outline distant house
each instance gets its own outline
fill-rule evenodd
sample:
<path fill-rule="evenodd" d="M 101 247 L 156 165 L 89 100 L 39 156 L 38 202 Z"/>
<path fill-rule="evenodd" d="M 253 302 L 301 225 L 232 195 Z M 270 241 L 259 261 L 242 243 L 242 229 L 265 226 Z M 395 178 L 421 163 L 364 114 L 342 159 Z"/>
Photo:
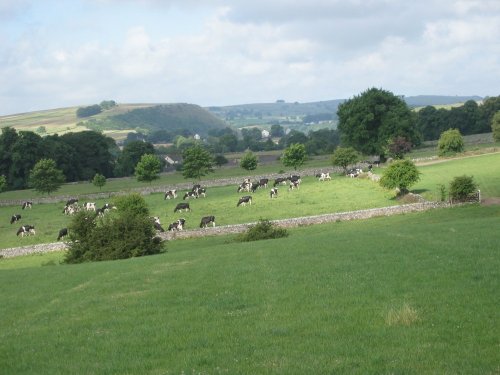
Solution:
<path fill-rule="evenodd" d="M 195 140 L 200 140 L 201 138 L 199 134 L 195 134 L 194 137 Z"/>
<path fill-rule="evenodd" d="M 169 165 L 175 165 L 180 163 L 180 160 L 177 160 L 172 157 L 171 157 L 167 155 L 164 158 L 165 162 Z"/>
<path fill-rule="evenodd" d="M 261 131 L 261 137 L 264 138 L 269 138 L 270 134 L 270 132 L 269 131 L 264 129 L 264 130 Z"/>

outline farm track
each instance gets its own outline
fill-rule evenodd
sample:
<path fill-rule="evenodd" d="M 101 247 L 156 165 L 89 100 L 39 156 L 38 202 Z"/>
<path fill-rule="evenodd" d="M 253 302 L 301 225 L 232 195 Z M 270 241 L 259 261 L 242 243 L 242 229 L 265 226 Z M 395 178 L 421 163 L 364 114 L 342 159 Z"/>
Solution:
<path fill-rule="evenodd" d="M 367 219 L 376 217 L 389 216 L 414 212 L 425 211 L 437 208 L 450 207 L 451 205 L 447 203 L 429 202 L 416 203 L 403 205 L 346 212 L 317 215 L 304 217 L 275 220 L 271 221 L 281 227 L 288 228 L 320 224 L 332 222 Z M 165 240 L 169 240 L 210 236 L 224 235 L 241 233 L 256 223 L 246 223 L 244 224 L 228 225 L 224 226 L 189 230 L 174 232 L 166 232 L 159 235 Z M 21 247 L 11 248 L 0 250 L 0 256 L 4 258 L 55 251 L 63 251 L 66 247 L 66 243 L 58 242 Z"/>

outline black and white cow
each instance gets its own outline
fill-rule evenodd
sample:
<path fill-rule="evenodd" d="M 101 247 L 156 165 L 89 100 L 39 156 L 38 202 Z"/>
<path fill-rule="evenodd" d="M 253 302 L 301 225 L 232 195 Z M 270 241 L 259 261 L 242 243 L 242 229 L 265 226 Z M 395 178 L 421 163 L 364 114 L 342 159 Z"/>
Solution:
<path fill-rule="evenodd" d="M 267 188 L 267 187 L 269 180 L 268 178 L 263 178 L 259 180 L 259 187 L 263 187 Z"/>
<path fill-rule="evenodd" d="M 105 203 L 102 207 L 101 209 L 103 213 L 106 213 L 113 209 L 115 210 L 118 208 L 112 204 L 108 203 Z M 97 210 L 96 211 L 97 213 Z"/>
<path fill-rule="evenodd" d="M 79 211 L 79 207 L 77 203 L 72 203 L 74 204 L 66 205 L 62 212 L 67 215 L 72 215 Z"/>
<path fill-rule="evenodd" d="M 22 208 L 23 210 L 25 209 L 29 209 L 27 208 L 31 209 L 33 204 L 33 202 L 31 201 L 26 201 L 22 203 Z"/>
<path fill-rule="evenodd" d="M 272 188 L 270 191 L 270 196 L 271 200 L 273 198 L 277 198 L 278 196 L 278 188 Z"/>
<path fill-rule="evenodd" d="M 95 202 L 86 202 L 83 206 L 84 209 L 88 211 L 94 211 L 94 212 L 96 211 L 96 207 Z"/>
<path fill-rule="evenodd" d="M 319 177 L 319 181 L 322 181 L 331 180 L 331 177 L 329 172 L 325 173 L 321 173 Z"/>
<path fill-rule="evenodd" d="M 155 216 L 156 217 L 150 217 L 150 218 L 153 223 L 155 230 L 162 232 L 164 232 L 164 229 L 161 224 L 160 218 Z"/>
<path fill-rule="evenodd" d="M 253 193 L 255 193 L 258 188 L 259 188 L 260 184 L 257 182 L 253 182 L 255 183 L 252 183 L 250 187 L 250 191 Z"/>
<path fill-rule="evenodd" d="M 68 235 L 68 228 L 64 228 L 60 229 L 58 234 L 57 241 L 59 241 L 64 237 Z"/>
<path fill-rule="evenodd" d="M 242 191 L 245 191 L 250 192 L 251 188 L 251 183 L 246 181 L 239 185 L 239 186 L 237 190 L 238 193 Z"/>
<path fill-rule="evenodd" d="M 300 185 L 301 181 L 301 177 L 298 175 L 292 175 L 288 177 L 287 176 L 287 180 L 289 180 L 291 182 L 297 182 L 297 180 Z"/>
<path fill-rule="evenodd" d="M 74 204 L 79 202 L 80 201 L 76 198 L 71 198 L 66 202 L 66 206 L 74 205 Z"/>
<path fill-rule="evenodd" d="M 22 225 L 18 230 L 16 234 L 18 236 L 21 234 L 22 237 L 36 234 L 35 229 L 36 228 L 32 225 Z"/>
<path fill-rule="evenodd" d="M 183 229 L 185 225 L 185 219 L 182 218 L 170 224 L 168 228 L 168 231 L 172 231 L 174 230 L 178 231 L 183 230 Z"/>
<path fill-rule="evenodd" d="M 215 227 L 215 216 L 206 216 L 202 218 L 200 224 L 200 228 L 205 228 L 210 224 L 212 224 L 213 227 Z"/>
<path fill-rule="evenodd" d="M 181 203 L 177 204 L 174 210 L 174 213 L 185 210 L 186 211 L 191 211 L 189 203 Z"/>
<path fill-rule="evenodd" d="M 164 200 L 169 199 L 173 199 L 177 198 L 177 196 L 176 189 L 172 189 L 174 190 L 170 190 L 165 193 Z"/>
<path fill-rule="evenodd" d="M 286 184 L 287 182 L 287 178 L 277 177 L 279 178 L 276 178 L 274 182 L 273 187 L 275 187 L 280 184 Z"/>
<path fill-rule="evenodd" d="M 206 195 L 206 188 L 198 188 L 196 192 L 197 192 L 198 196 L 198 197 L 203 196 L 205 199 Z"/>
<path fill-rule="evenodd" d="M 250 196 L 244 196 L 240 198 L 237 204 L 237 207 L 241 205 L 246 206 L 246 204 L 252 204 L 252 197 Z"/>
<path fill-rule="evenodd" d="M 289 188 L 289 190 L 298 189 L 300 184 L 299 180 L 295 180 L 297 181 L 290 181 Z"/>
<path fill-rule="evenodd" d="M 183 200 L 194 198 L 197 199 L 198 197 L 198 196 L 197 192 L 189 191 L 190 192 L 186 192 L 183 198 Z"/>
<path fill-rule="evenodd" d="M 10 224 L 14 224 L 12 223 L 19 221 L 21 219 L 21 215 L 19 214 L 15 214 L 11 216 Z"/>

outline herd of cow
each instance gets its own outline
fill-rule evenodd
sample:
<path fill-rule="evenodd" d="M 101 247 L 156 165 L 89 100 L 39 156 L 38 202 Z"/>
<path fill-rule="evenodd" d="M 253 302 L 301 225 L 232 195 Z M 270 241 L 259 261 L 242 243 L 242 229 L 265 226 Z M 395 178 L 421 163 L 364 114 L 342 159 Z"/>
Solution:
<path fill-rule="evenodd" d="M 109 203 L 105 203 L 101 208 L 97 208 L 95 202 L 86 202 L 80 206 L 78 198 L 71 198 L 66 203 L 62 212 L 66 215 L 72 215 L 82 210 L 91 211 L 95 212 L 97 216 L 102 216 L 116 207 Z M 271 199 L 278 198 L 278 185 L 288 185 L 288 191 L 299 189 L 301 182 L 301 177 L 298 175 L 291 175 L 287 177 L 279 177 L 275 179 L 269 193 Z M 267 188 L 270 182 L 268 178 L 263 178 L 253 182 L 248 178 L 238 185 L 237 192 L 250 192 L 255 193 L 257 189 Z M 182 198 L 184 201 L 194 199 L 205 198 L 207 192 L 205 188 L 198 184 L 195 184 L 190 191 L 186 191 Z M 185 229 L 186 221 L 183 217 L 169 224 L 167 231 L 179 231 Z M 17 232 L 17 236 L 21 235 L 22 237 L 36 234 L 34 225 L 22 225 Z M 215 227 L 215 215 L 201 217 L 199 228 L 205 228 L 211 225 Z M 190 203 L 186 202 L 179 202 L 174 209 L 174 213 L 191 211 Z M 252 204 L 252 195 L 241 196 L 236 205 L 238 207 Z M 151 217 L 152 222 L 156 230 L 164 233 L 165 231 L 161 224 L 159 217 Z M 164 200 L 176 199 L 178 197 L 176 188 L 166 192 L 164 196 Z M 329 173 L 319 173 L 314 176 L 321 181 L 332 180 Z M 58 232 L 57 241 L 59 241 L 68 235 L 68 228 L 63 228 Z M 348 170 L 347 176 L 355 177 L 362 172 L 358 169 Z M 22 203 L 22 210 L 31 209 L 34 204 L 30 201 Z M 11 216 L 11 224 L 19 221 L 22 217 L 19 213 Z"/>

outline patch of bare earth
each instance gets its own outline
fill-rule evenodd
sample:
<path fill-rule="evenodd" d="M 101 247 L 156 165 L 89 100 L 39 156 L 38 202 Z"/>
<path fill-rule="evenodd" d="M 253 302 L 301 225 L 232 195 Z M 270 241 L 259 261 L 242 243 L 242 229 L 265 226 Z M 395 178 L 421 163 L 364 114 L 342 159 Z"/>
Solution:
<path fill-rule="evenodd" d="M 500 205 L 500 197 L 492 197 L 488 198 L 482 199 L 481 204 L 487 206 L 496 205 Z"/>

